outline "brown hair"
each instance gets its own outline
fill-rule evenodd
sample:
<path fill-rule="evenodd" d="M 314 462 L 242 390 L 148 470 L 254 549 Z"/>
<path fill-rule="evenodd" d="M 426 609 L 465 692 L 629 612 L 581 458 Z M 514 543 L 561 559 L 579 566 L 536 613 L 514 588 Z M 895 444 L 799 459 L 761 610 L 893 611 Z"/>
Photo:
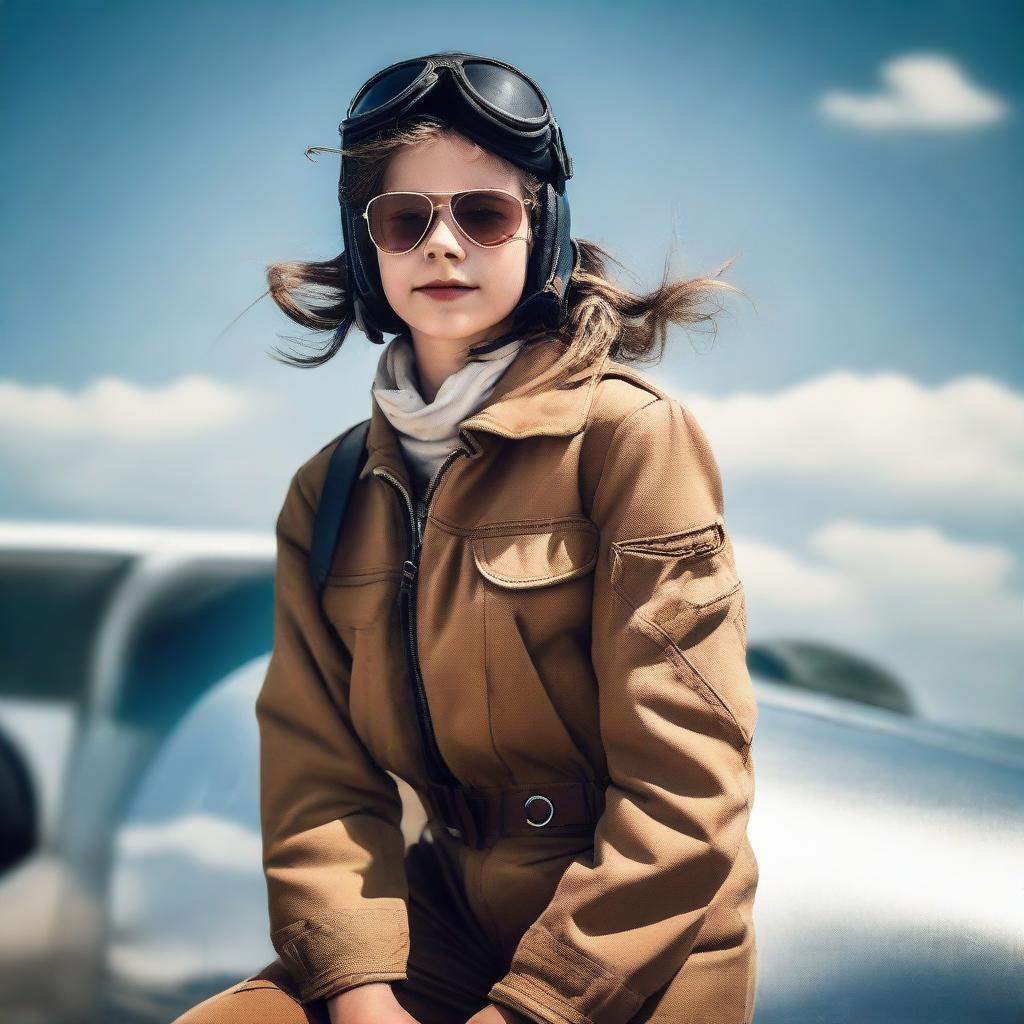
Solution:
<path fill-rule="evenodd" d="M 606 352 L 622 363 L 658 363 L 663 356 L 669 322 L 688 328 L 707 321 L 718 331 L 713 317 L 723 309 L 720 303 L 705 313 L 699 306 L 719 291 L 744 292 L 719 278 L 735 259 L 731 257 L 710 276 L 668 281 L 668 260 L 661 284 L 651 292 L 638 294 L 619 287 L 608 276 L 608 261 L 619 262 L 594 241 L 574 239 L 580 253 L 580 266 L 571 278 L 565 319 L 557 329 L 541 328 L 522 333 L 525 341 L 537 336 L 556 334 L 571 347 L 565 362 L 570 370 L 602 358 Z M 278 349 L 272 357 L 289 365 L 306 367 L 322 365 L 336 354 L 345 339 L 335 330 L 353 312 L 346 284 L 345 253 L 326 261 L 285 261 L 269 264 L 266 269 L 270 296 L 292 321 L 318 332 L 335 332 L 318 354 L 297 357 Z M 402 122 L 384 137 L 339 151 L 352 158 L 353 173 L 342 183 L 346 200 L 361 209 L 381 188 L 390 156 L 401 146 L 418 144 L 461 133 L 435 117 L 418 117 Z M 514 165 L 526 195 L 536 198 L 544 183 L 529 172 Z M 323 150 L 327 147 L 311 147 L 306 153 Z"/>

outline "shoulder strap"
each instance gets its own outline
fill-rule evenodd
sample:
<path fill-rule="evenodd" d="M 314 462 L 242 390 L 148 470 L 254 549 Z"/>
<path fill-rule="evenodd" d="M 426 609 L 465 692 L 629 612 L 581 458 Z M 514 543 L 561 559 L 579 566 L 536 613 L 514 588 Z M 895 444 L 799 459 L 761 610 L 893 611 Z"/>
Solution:
<path fill-rule="evenodd" d="M 332 453 L 315 516 L 309 562 L 314 584 L 319 599 L 327 579 L 353 483 L 365 462 L 366 454 L 366 439 L 370 422 L 369 417 L 346 431 Z"/>

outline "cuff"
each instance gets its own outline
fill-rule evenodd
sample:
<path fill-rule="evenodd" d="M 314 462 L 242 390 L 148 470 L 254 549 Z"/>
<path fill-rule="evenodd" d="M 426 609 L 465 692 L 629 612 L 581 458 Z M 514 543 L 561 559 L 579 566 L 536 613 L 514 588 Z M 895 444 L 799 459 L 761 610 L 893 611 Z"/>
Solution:
<path fill-rule="evenodd" d="M 406 905 L 401 900 L 398 906 L 363 909 L 342 914 L 334 924 L 303 919 L 276 930 L 272 936 L 272 944 L 295 983 L 299 1000 L 303 1004 L 331 996 L 362 983 L 405 979 L 410 945 Z"/>
<path fill-rule="evenodd" d="M 492 986 L 488 994 L 490 1000 L 504 1005 L 541 1024 L 625 1024 L 638 1012 L 645 998 L 633 991 L 611 971 L 580 951 L 560 942 L 546 928 L 535 924 L 523 936 L 515 952 L 508 973 Z"/>

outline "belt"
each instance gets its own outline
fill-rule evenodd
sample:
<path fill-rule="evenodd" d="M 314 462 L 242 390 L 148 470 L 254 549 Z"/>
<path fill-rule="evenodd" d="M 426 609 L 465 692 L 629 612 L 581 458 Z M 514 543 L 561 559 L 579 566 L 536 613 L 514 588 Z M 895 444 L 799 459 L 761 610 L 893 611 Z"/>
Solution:
<path fill-rule="evenodd" d="M 540 784 L 506 788 L 474 788 L 428 783 L 424 802 L 428 813 L 445 827 L 449 835 L 476 849 L 490 846 L 497 838 L 592 831 L 603 810 L 608 778 L 597 782 L 588 781 Z"/>

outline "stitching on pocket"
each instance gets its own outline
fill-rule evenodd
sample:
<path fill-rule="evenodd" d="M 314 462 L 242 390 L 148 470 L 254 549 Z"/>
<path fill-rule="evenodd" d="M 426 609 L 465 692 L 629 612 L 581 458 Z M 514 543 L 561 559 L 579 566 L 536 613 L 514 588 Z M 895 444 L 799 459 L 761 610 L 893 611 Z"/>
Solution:
<path fill-rule="evenodd" d="M 564 526 L 553 529 L 549 526 L 531 530 L 518 529 L 499 534 L 477 536 L 472 539 L 473 558 L 478 570 L 484 577 L 499 586 L 510 589 L 525 589 L 545 586 L 582 576 L 593 569 L 597 561 L 600 539 L 597 527 L 588 521 L 577 521 L 571 526 Z M 528 537 L 566 538 L 585 533 L 591 544 L 581 551 L 560 547 L 554 552 L 537 548 L 523 554 L 524 571 L 515 573 L 497 568 L 501 558 L 513 545 L 492 554 L 488 545 L 493 542 Z M 527 565 L 533 558 L 537 565 Z"/>
<path fill-rule="evenodd" d="M 663 561 L 672 560 L 681 560 L 676 555 L 663 553 L 653 554 L 620 547 L 614 542 L 609 552 L 612 561 L 611 572 L 611 580 L 613 588 L 626 605 L 634 611 L 640 609 L 627 594 L 621 584 L 625 575 L 622 552 L 631 557 L 637 557 Z M 735 594 L 742 586 L 742 580 L 732 571 L 735 582 L 727 590 L 704 601 L 696 601 L 684 595 L 680 595 L 682 601 L 688 606 L 696 611 L 705 611 Z M 716 549 L 711 555 L 721 549 Z"/>
<path fill-rule="evenodd" d="M 555 529 L 564 530 L 579 529 L 588 530 L 597 528 L 593 521 L 584 516 L 574 515 L 536 519 L 501 520 L 481 523 L 468 527 L 459 526 L 442 519 L 432 510 L 428 517 L 429 521 L 451 535 L 471 538 L 540 532 L 548 532 Z"/>
<path fill-rule="evenodd" d="M 669 642 L 664 647 L 665 654 L 677 669 L 681 668 L 684 675 L 689 675 L 696 683 L 695 689 L 713 706 L 718 717 L 732 735 L 728 737 L 730 743 L 739 750 L 746 763 L 750 742 L 731 709 L 714 687 L 710 685 L 704 677 L 685 654 Z M 650 624 L 654 630 L 659 627 Z"/>
<path fill-rule="evenodd" d="M 725 546 L 725 532 L 721 523 L 716 522 L 709 525 L 675 533 L 638 538 L 612 543 L 615 549 L 632 553 L 657 557 L 671 556 L 685 558 L 700 556 L 716 553 Z"/>
<path fill-rule="evenodd" d="M 727 577 L 722 581 L 729 589 L 707 597 L 706 575 L 694 571 L 693 586 L 680 588 L 677 597 L 694 611 L 703 611 L 712 607 L 735 593 L 742 585 L 731 559 L 724 556 L 722 563 L 711 563 L 714 558 L 727 550 L 729 541 L 723 518 L 719 515 L 710 522 L 680 531 L 612 541 L 609 552 L 613 588 L 634 611 L 637 607 L 624 590 L 627 574 L 626 563 L 633 559 L 637 568 L 645 564 L 652 569 L 658 564 L 683 566 L 686 572 L 690 565 L 707 561 L 713 576 L 732 576 L 731 586 Z"/>

